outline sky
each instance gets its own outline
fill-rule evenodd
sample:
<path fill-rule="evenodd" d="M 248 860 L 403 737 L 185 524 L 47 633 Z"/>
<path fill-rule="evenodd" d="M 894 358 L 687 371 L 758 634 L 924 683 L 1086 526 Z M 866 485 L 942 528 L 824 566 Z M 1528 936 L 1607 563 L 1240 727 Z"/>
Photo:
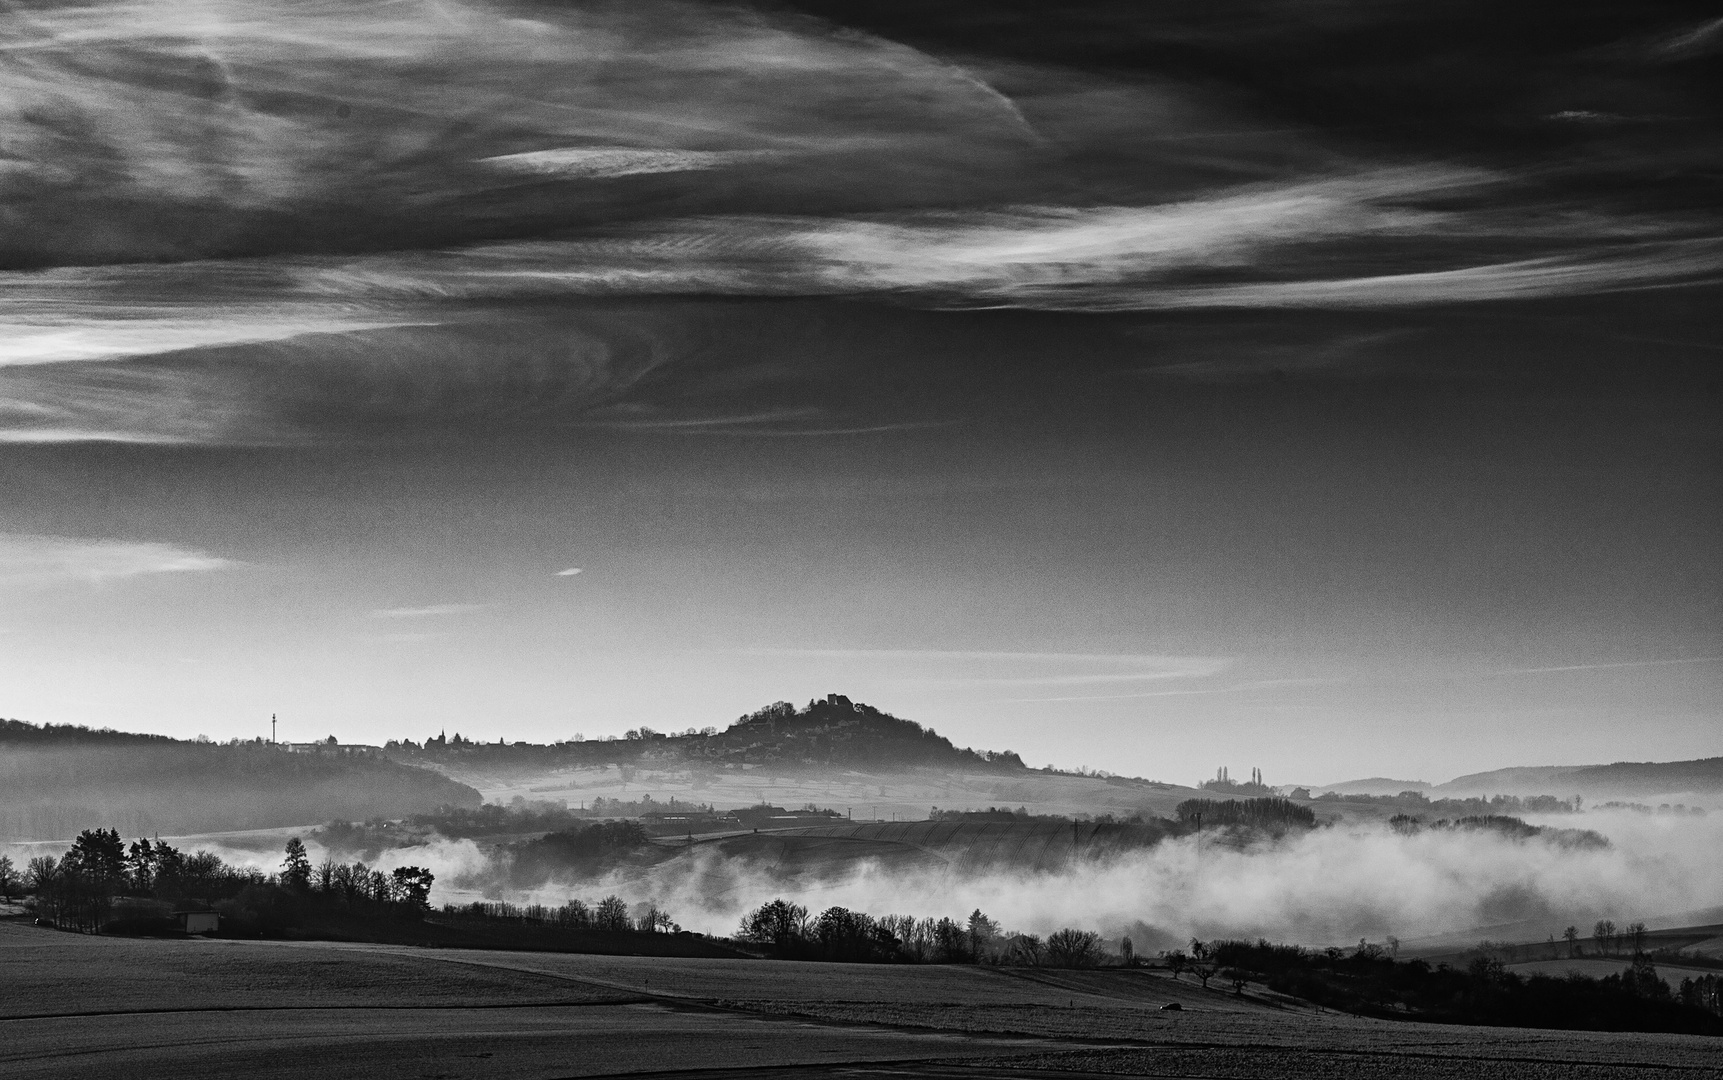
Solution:
<path fill-rule="evenodd" d="M 1502 766 L 1723 755 L 1723 462 L 1719 77 L 1723 19 L 1689 4 L 1314 3 L 350 3 L 139 0 L 17 5 L 0 25 L 0 716 L 223 739 L 263 734 L 362 742 L 448 733 L 528 742 L 719 725 L 770 702 L 845 693 L 981 749 L 1182 783 L 1259 766 L 1272 784 L 1383 775 L 1431 781 Z"/>

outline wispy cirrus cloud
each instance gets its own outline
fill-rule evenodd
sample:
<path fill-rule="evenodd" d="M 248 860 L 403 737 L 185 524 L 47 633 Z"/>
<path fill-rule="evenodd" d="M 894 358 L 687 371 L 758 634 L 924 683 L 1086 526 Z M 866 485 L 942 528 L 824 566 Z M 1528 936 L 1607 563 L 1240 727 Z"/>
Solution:
<path fill-rule="evenodd" d="M 782 156 L 779 152 L 767 150 L 712 151 L 615 147 L 566 147 L 499 155 L 481 159 L 481 163 L 499 171 L 536 176 L 597 179 L 656 174 L 699 171 L 766 161 Z"/>
<path fill-rule="evenodd" d="M 1582 663 L 1559 665 L 1505 669 L 1493 671 L 1487 674 L 1499 676 L 1596 671 L 1641 668 L 1715 664 L 1723 663 L 1723 656 L 1703 656 L 1697 657 L 1662 658 L 1626 661 Z"/>
<path fill-rule="evenodd" d="M 1022 697 L 995 699 L 992 704 L 1035 704 L 1101 702 L 1172 697 L 1251 694 L 1267 691 L 1283 692 L 1309 687 L 1341 685 L 1348 681 L 1340 678 L 1285 678 L 1256 680 L 1229 685 L 1194 688 L 1160 689 L 1123 693 Z"/>
<path fill-rule="evenodd" d="M 382 619 L 414 619 L 437 618 L 478 613 L 489 609 L 490 605 L 474 603 L 443 603 L 421 606 L 412 606 L 376 609 L 370 612 L 371 617 Z"/>
<path fill-rule="evenodd" d="M 22 534 L 0 534 L 0 583 L 39 585 L 76 581 L 97 584 L 161 574 L 201 573 L 234 567 L 237 563 L 199 550 L 164 543 Z"/>
<path fill-rule="evenodd" d="M 741 655 L 794 658 L 888 671 L 892 676 L 914 682 L 961 686 L 1110 686 L 1216 677 L 1235 663 L 1230 657 L 1141 654 L 966 650 L 878 649 L 739 649 Z"/>
<path fill-rule="evenodd" d="M 1670 201 L 1580 199 L 1524 168 L 1458 164 L 1440 145 L 1386 156 L 1339 151 L 1312 128 L 1220 106 L 1203 89 L 1020 61 L 962 64 L 881 36 L 816 21 L 675 1 L 517 10 L 484 0 L 355 3 L 133 0 L 96 5 L 47 1 L 16 13 L 1 27 L 0 202 L 32 208 L 1 219 L 0 441 L 272 444 L 431 428 L 448 421 L 594 423 L 671 432 L 864 433 L 902 428 L 828 421 L 792 402 L 786 423 L 750 424 L 754 411 L 688 409 L 646 418 L 605 411 L 643 372 L 702 355 L 702 340 L 635 347 L 656 320 L 594 332 L 567 313 L 586 297 L 660 303 L 675 297 L 869 297 L 917 307 L 1121 312 L 1202 309 L 1369 309 L 1575 296 L 1714 280 L 1723 270 L 1723 232 L 1713 212 Z M 1133 24 L 1148 39 L 1167 32 L 1225 50 L 1232 27 Z M 1665 40 L 1683 56 L 1718 40 L 1709 22 Z"/>
<path fill-rule="evenodd" d="M 925 184 L 924 172 L 985 175 L 1032 143 L 1011 103 L 958 67 L 884 39 L 734 9 L 668 0 L 631 5 L 568 5 L 524 11 L 483 0 L 369 0 L 337 6 L 308 0 L 215 0 L 190 6 L 166 0 L 126 0 L 97 6 L 49 2 L 11 13 L 0 33 L 9 62 L 0 76 L 0 139 L 8 147 L 0 191 L 55 210 L 0 218 L 0 250 L 17 265 L 195 258 L 210 253 L 351 250 L 355 230 L 386 247 L 421 247 L 539 228 L 608 222 L 635 213 L 642 193 L 609 183 L 617 178 L 781 165 L 784 155 L 837 157 L 874 177 Z M 828 170 L 777 169 L 770 181 L 782 190 L 830 187 Z"/>

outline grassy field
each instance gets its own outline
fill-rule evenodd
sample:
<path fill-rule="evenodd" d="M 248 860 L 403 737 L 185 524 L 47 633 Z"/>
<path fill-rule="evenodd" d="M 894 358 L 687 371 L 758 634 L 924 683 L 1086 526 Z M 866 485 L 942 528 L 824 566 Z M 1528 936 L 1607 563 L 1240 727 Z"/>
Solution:
<path fill-rule="evenodd" d="M 1068 972 L 495 952 L 355 944 L 111 939 L 61 933 L 0 921 L 0 1074 L 12 1077 L 261 1076 L 546 1078 L 622 1074 L 701 1080 L 708 1075 L 920 1080 L 1118 1074 L 1191 1077 L 1444 1077 L 1723 1078 L 1723 1042 L 1691 1036 L 1599 1034 L 1430 1025 L 1361 1019 L 1276 1001 L 1254 989 L 1242 997 L 1143 970 Z"/>

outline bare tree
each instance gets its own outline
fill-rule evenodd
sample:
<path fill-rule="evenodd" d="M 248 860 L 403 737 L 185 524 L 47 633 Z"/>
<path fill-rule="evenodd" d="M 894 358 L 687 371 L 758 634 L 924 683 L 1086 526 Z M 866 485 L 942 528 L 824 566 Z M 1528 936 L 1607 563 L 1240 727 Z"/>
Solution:
<path fill-rule="evenodd" d="M 744 916 L 738 934 L 746 940 L 772 944 L 781 949 L 806 936 L 809 914 L 806 908 L 779 898 L 765 904 Z"/>
<path fill-rule="evenodd" d="M 1100 959 L 1099 934 L 1067 928 L 1058 931 L 1049 936 L 1046 947 L 1049 963 L 1057 967 L 1084 968 L 1096 966 Z"/>
<path fill-rule="evenodd" d="M 1644 921 L 1636 921 L 1628 926 L 1625 932 L 1634 957 L 1642 956 L 1645 952 L 1645 946 L 1648 935 L 1648 929 Z"/>
<path fill-rule="evenodd" d="M 1163 955 L 1168 967 L 1173 972 L 1173 978 L 1177 980 L 1181 972 L 1189 966 L 1189 956 L 1182 950 L 1174 950 Z"/>
<path fill-rule="evenodd" d="M 1193 938 L 1190 945 L 1191 969 L 1201 982 L 1202 987 L 1206 989 L 1208 981 L 1217 973 L 1218 967 L 1208 944 Z"/>
<path fill-rule="evenodd" d="M 605 898 L 598 904 L 594 914 L 595 927 L 600 930 L 615 931 L 625 931 L 633 928 L 626 902 L 617 896 L 613 895 Z"/>
<path fill-rule="evenodd" d="M 1044 943 L 1039 936 L 1031 934 L 1018 934 L 1011 939 L 1009 953 L 1011 963 L 1023 966 L 1039 966 L 1042 962 L 1045 949 Z"/>
<path fill-rule="evenodd" d="M 1568 956 L 1570 959 L 1576 957 L 1577 944 L 1579 933 L 1576 926 L 1571 925 L 1565 929 L 1563 936 L 1568 946 Z"/>
<path fill-rule="evenodd" d="M 1598 942 L 1599 955 L 1607 955 L 1615 935 L 1615 925 L 1612 920 L 1598 920 L 1594 925 L 1593 938 Z"/>
<path fill-rule="evenodd" d="M 17 890 L 20 883 L 12 860 L 9 856 L 0 855 L 0 899 L 8 903 Z"/>

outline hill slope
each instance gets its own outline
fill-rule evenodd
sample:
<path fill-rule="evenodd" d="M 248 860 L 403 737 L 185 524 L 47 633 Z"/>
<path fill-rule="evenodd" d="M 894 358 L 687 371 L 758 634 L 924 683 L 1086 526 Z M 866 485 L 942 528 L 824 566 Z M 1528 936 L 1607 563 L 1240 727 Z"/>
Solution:
<path fill-rule="evenodd" d="M 114 827 L 128 835 L 189 833 L 250 829 L 426 812 L 442 804 L 475 806 L 481 801 L 477 790 L 431 771 L 411 767 L 365 751 L 294 753 L 263 743 L 218 744 L 175 740 L 166 737 L 0 720 L 0 839 L 67 839 L 86 827 Z"/>
<path fill-rule="evenodd" d="M 1580 794 L 1589 799 L 1723 792 L 1723 757 L 1672 762 L 1619 762 L 1605 765 L 1524 767 L 1502 769 L 1463 776 L 1433 788 L 1433 793 L 1441 795 L 1490 794 Z"/>

